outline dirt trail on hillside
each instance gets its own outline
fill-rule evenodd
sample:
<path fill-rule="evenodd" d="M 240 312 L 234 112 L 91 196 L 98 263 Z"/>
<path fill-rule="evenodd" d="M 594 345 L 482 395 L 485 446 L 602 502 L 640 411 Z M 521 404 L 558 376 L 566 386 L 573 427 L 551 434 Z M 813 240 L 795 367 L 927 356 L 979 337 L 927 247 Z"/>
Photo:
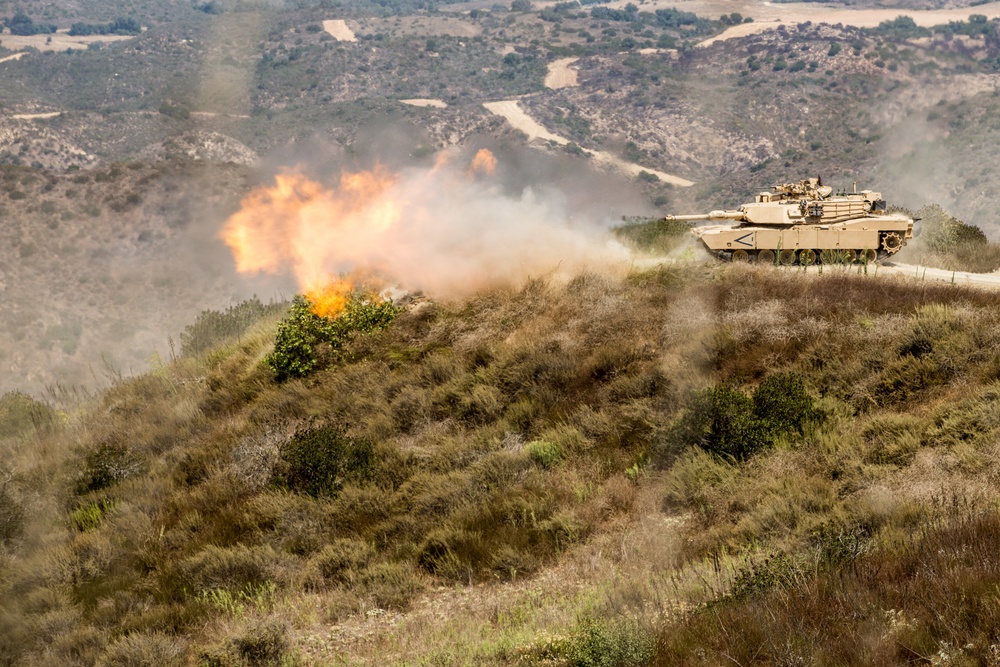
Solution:
<path fill-rule="evenodd" d="M 357 38 L 353 30 L 347 24 L 345 20 L 324 20 L 322 23 L 324 30 L 339 41 L 356 42 Z"/>
<path fill-rule="evenodd" d="M 57 117 L 61 115 L 62 111 L 54 111 L 52 112 L 34 113 L 14 114 L 10 118 L 25 120 L 45 119 Z"/>
<path fill-rule="evenodd" d="M 482 105 L 489 111 L 506 119 L 509 124 L 528 135 L 529 142 L 539 139 L 552 142 L 564 146 L 570 144 L 569 140 L 550 132 L 527 114 L 520 106 L 516 100 L 486 103 Z M 670 174 L 650 168 L 627 162 L 608 152 L 582 149 L 593 158 L 596 164 L 635 176 L 643 172 L 653 174 L 663 181 L 677 186 L 686 187 L 694 185 L 692 181 Z"/>
<path fill-rule="evenodd" d="M 442 108 L 447 108 L 448 105 L 444 101 L 436 99 L 418 98 L 414 98 L 412 99 L 401 99 L 400 102 L 411 106 L 422 107 Z"/>
<path fill-rule="evenodd" d="M 548 71 L 543 84 L 548 88 L 553 89 L 557 89 L 569 87 L 574 87 L 578 85 L 578 73 L 576 69 L 569 67 L 574 63 L 580 59 L 577 57 L 560 58 L 548 65 Z"/>
<path fill-rule="evenodd" d="M 89 44 L 101 42 L 107 43 L 132 39 L 136 36 L 128 35 L 103 35 L 71 36 L 66 32 L 58 32 L 53 34 L 24 36 L 6 34 L 0 34 L 0 43 L 6 48 L 14 50 L 25 49 L 31 47 L 43 52 L 50 51 L 66 51 L 72 49 L 78 49 L 83 50 L 88 48 Z"/>
<path fill-rule="evenodd" d="M 22 51 L 0 58 L 0 63 L 18 60 L 27 55 L 27 52 Z"/>

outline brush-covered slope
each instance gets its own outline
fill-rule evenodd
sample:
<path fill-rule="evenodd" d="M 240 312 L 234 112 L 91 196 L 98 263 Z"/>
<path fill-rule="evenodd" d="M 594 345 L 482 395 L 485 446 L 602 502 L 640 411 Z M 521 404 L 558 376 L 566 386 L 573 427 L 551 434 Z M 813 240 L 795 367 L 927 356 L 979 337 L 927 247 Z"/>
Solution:
<path fill-rule="evenodd" d="M 320 368 L 301 378 L 278 383 L 269 364 L 279 315 L 258 306 L 204 315 L 184 333 L 189 354 L 144 376 L 119 382 L 91 404 L 67 414 L 15 393 L 0 399 L 3 480 L 0 489 L 0 664 L 134 665 L 409 664 L 717 664 L 736 652 L 744 664 L 786 664 L 792 655 L 868 656 L 881 664 L 909 664 L 914 652 L 959 651 L 973 660 L 990 657 L 984 626 L 997 611 L 986 591 L 1000 583 L 992 550 L 998 419 L 1000 313 L 993 293 L 879 276 L 856 268 L 813 274 L 759 267 L 674 267 L 616 277 L 584 274 L 562 286 L 539 281 L 457 302 L 410 302 L 387 328 L 357 334 L 338 350 L 319 351 Z M 892 582 L 935 587 L 927 596 L 903 596 Z M 776 610 L 789 599 L 809 611 L 784 621 Z M 837 600 L 828 609 L 810 602 L 814 590 Z M 947 602 L 951 622 L 930 611 Z M 823 634 L 834 613 L 841 629 Z"/>

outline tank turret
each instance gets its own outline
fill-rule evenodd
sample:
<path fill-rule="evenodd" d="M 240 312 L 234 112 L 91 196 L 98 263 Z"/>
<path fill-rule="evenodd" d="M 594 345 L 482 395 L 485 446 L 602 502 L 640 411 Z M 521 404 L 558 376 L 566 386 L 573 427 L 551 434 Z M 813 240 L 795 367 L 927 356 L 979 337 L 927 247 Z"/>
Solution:
<path fill-rule="evenodd" d="M 736 224 L 697 226 L 691 230 L 709 251 L 726 260 L 750 262 L 755 261 L 786 264 L 845 263 L 856 261 L 878 261 L 896 253 L 913 237 L 913 219 L 901 213 L 889 213 L 881 193 L 868 190 L 834 194 L 833 188 L 824 185 L 818 177 L 774 185 L 771 190 L 759 193 L 752 202 L 745 203 L 736 210 L 718 210 L 705 214 L 667 215 L 664 220 L 689 222 L 727 220 Z"/>

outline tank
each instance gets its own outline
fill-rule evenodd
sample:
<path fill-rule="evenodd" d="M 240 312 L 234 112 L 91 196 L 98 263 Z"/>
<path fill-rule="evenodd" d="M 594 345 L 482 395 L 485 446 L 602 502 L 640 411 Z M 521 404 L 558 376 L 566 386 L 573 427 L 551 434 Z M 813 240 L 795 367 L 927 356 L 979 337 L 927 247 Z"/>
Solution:
<path fill-rule="evenodd" d="M 688 221 L 731 221 L 731 224 L 705 225 L 694 227 L 692 232 L 712 254 L 729 261 L 793 264 L 872 262 L 881 261 L 899 251 L 913 236 L 914 219 L 901 213 L 889 213 L 881 193 L 868 190 L 834 194 L 833 188 L 823 185 L 820 178 L 810 178 L 796 182 L 774 185 L 771 191 L 757 194 L 754 202 L 744 204 L 735 210 L 718 210 L 703 214 L 665 216 L 665 220 Z"/>

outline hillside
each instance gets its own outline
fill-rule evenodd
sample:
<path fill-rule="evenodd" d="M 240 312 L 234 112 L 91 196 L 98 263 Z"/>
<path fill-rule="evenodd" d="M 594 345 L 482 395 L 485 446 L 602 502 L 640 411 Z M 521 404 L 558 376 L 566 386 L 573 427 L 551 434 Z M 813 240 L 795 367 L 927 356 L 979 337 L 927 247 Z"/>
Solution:
<path fill-rule="evenodd" d="M 1000 3 L 959 0 L 855 0 L 831 3 L 744 2 L 737 11 L 706 0 L 450 2 L 434 0 L 0 0 L 0 667 L 426 665 L 629 667 L 644 665 L 989 665 L 998 663 L 1000 360 L 999 278 Z M 772 184 L 818 176 L 835 188 L 880 190 L 892 209 L 918 218 L 921 233 L 887 263 L 778 267 L 709 260 L 683 225 L 662 214 L 735 208 Z"/>
<path fill-rule="evenodd" d="M 742 267 L 695 268 L 678 265 L 617 277 L 586 273 L 562 285 L 541 280 L 455 302 L 411 301 L 385 330 L 356 334 L 316 372 L 279 383 L 268 365 L 277 323 L 270 315 L 239 339 L 116 385 L 69 415 L 8 393 L 0 412 L 6 472 L 3 494 L 3 664 L 299 664 L 412 664 L 593 664 L 681 663 L 738 652 L 753 664 L 779 664 L 792 652 L 854 656 L 861 663 L 909 664 L 911 652 L 959 651 L 973 661 L 989 655 L 987 602 L 973 592 L 997 585 L 991 559 L 938 567 L 927 560 L 926 543 L 981 553 L 993 533 L 997 369 L 992 340 L 999 316 L 992 293 L 831 269 L 820 275 Z M 832 644 L 820 630 L 818 610 L 794 628 L 778 618 L 758 632 L 726 636 L 708 628 L 718 622 L 758 626 L 761 609 L 832 585 L 850 586 L 837 604 L 859 606 Z M 920 586 L 922 567 L 935 567 L 935 595 L 898 599 L 892 588 L 860 589 L 849 582 L 904 556 L 915 563 L 893 575 L 904 586 Z M 188 328 L 187 335 L 226 335 L 225 313 Z M 956 618 L 980 619 L 969 624 L 941 623 L 931 610 L 946 602 Z"/>

